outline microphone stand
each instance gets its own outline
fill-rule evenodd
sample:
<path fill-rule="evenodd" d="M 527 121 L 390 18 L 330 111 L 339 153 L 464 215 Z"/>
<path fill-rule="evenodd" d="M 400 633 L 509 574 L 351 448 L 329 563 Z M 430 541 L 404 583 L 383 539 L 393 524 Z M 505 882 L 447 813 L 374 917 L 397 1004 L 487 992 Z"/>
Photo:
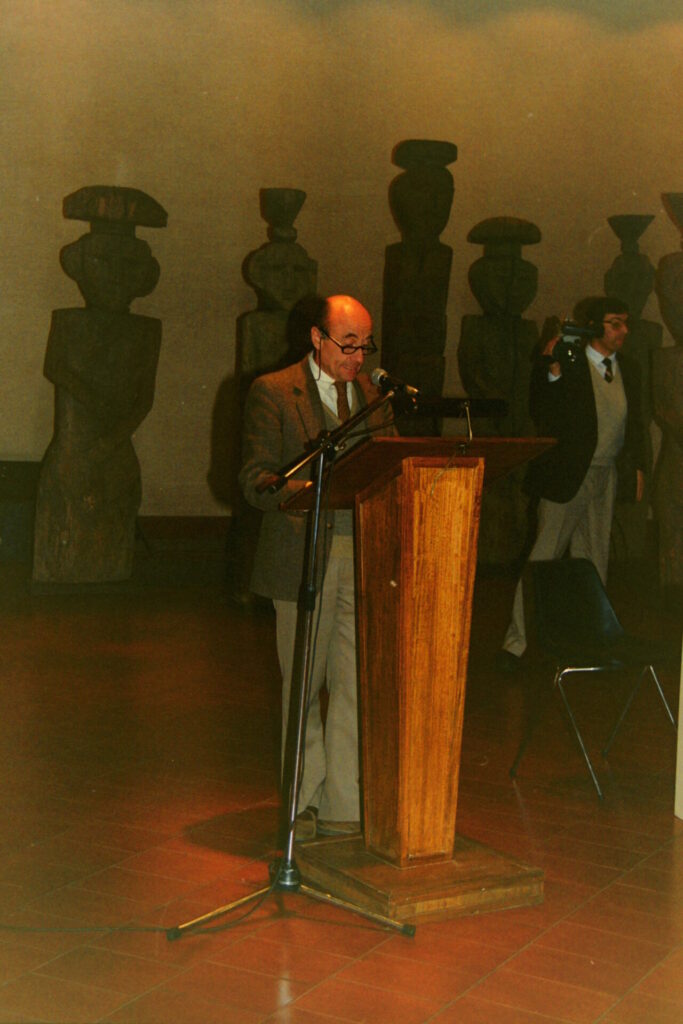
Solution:
<path fill-rule="evenodd" d="M 254 892 L 192 920 L 168 929 L 165 934 L 169 942 L 178 939 L 187 933 L 237 908 L 276 892 L 299 893 L 356 913 L 382 926 L 396 930 L 407 936 L 415 935 L 415 926 L 396 921 L 304 884 L 294 857 L 295 830 L 298 795 L 302 770 L 313 651 L 313 624 L 317 593 L 317 545 L 326 463 L 331 468 L 337 453 L 344 445 L 344 440 L 357 425 L 394 397 L 397 389 L 388 389 L 382 395 L 332 431 L 323 431 L 308 450 L 258 487 L 258 491 L 275 493 L 304 466 L 315 461 L 313 472 L 315 491 L 313 506 L 309 513 L 306 554 L 298 605 L 297 631 L 304 639 L 294 666 L 290 720 L 295 709 L 296 732 L 294 740 L 292 777 L 288 787 L 282 787 L 288 795 L 287 832 L 283 855 L 269 865 L 270 884 Z"/>

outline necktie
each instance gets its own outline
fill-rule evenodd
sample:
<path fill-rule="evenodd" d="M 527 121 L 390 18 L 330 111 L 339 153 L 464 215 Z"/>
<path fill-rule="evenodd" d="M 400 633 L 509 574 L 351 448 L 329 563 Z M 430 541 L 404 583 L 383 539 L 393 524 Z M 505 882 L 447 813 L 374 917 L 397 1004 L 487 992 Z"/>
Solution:
<path fill-rule="evenodd" d="M 334 385 L 337 391 L 337 411 L 339 419 L 343 422 L 350 417 L 350 409 L 348 401 L 347 388 L 347 383 L 343 381 L 335 381 Z"/>
<path fill-rule="evenodd" d="M 605 367 L 604 379 L 609 384 L 613 379 L 613 375 L 611 358 L 605 357 L 602 361 Z"/>

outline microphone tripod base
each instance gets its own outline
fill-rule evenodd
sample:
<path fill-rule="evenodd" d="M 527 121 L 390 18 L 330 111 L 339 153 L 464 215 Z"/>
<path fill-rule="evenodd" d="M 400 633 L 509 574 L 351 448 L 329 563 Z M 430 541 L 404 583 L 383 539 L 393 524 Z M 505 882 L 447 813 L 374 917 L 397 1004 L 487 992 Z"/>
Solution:
<path fill-rule="evenodd" d="M 269 866 L 269 874 L 274 891 L 295 892 L 299 890 L 302 882 L 301 874 L 294 860 L 286 861 L 283 859 L 272 862 Z"/>
<path fill-rule="evenodd" d="M 182 938 L 186 934 L 250 902 L 266 896 L 272 892 L 284 892 L 297 893 L 360 915 L 381 926 L 395 930 L 408 937 L 415 936 L 415 925 L 403 923 L 365 909 L 320 890 L 313 888 L 302 882 L 300 873 L 295 861 L 276 860 L 269 866 L 270 884 L 248 895 L 214 910 L 200 917 L 167 930 L 166 937 L 169 942 Z"/>

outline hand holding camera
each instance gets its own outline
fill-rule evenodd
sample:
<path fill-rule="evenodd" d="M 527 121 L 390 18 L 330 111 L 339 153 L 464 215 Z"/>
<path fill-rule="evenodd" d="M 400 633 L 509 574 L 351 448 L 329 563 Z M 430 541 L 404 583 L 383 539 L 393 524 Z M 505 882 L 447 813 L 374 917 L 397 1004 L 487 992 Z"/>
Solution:
<path fill-rule="evenodd" d="M 548 362 L 548 370 L 555 377 L 561 376 L 563 371 L 575 363 L 588 341 L 596 336 L 594 331 L 590 328 L 580 326 L 570 319 L 561 320 L 554 315 L 545 319 L 541 334 L 542 355 Z"/>

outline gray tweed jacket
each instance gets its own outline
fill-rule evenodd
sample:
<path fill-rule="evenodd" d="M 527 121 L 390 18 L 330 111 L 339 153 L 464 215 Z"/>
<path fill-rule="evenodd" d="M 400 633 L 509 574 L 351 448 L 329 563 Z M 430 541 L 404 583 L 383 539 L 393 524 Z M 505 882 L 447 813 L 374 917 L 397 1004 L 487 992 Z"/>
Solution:
<path fill-rule="evenodd" d="M 311 463 L 276 494 L 257 493 L 257 486 L 304 451 L 307 442 L 317 437 L 326 426 L 322 402 L 306 355 L 302 362 L 256 379 L 250 388 L 246 404 L 243 440 L 243 463 L 239 479 L 246 501 L 264 511 L 250 587 L 255 593 L 275 599 L 297 601 L 302 577 L 305 548 L 307 517 L 300 513 L 286 513 L 279 510 L 280 504 L 290 495 L 301 488 L 311 476 Z M 375 434 L 393 434 L 390 406 L 384 405 L 363 423 L 362 428 Z M 364 373 L 353 382 L 359 405 L 366 406 L 380 394 Z M 323 539 L 334 528 L 334 512 L 328 511 L 319 525 L 322 553 L 330 546 Z M 319 564 L 324 572 L 324 556 Z"/>

